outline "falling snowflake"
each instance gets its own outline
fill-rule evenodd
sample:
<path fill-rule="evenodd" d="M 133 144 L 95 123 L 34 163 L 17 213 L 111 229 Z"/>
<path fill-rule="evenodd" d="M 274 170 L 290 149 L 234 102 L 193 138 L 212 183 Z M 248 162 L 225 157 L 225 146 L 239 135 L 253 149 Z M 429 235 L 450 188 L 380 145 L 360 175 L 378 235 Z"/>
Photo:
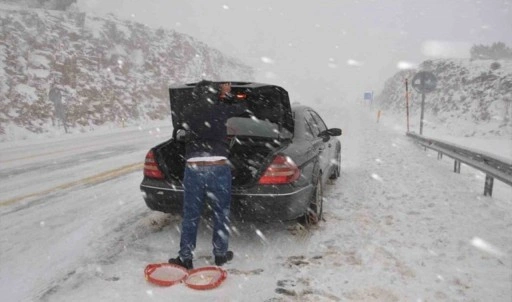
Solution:
<path fill-rule="evenodd" d="M 265 57 L 261 57 L 261 61 L 268 64 L 274 64 L 274 60 L 270 59 L 272 58 Z"/>
<path fill-rule="evenodd" d="M 267 240 L 263 233 L 258 229 L 257 228 L 256 233 L 264 242 L 267 242 Z"/>
<path fill-rule="evenodd" d="M 383 181 L 381 177 L 378 175 L 374 173 L 371 175 L 372 178 L 376 180 L 381 182 Z"/>
<path fill-rule="evenodd" d="M 347 59 L 347 64 L 350 66 L 361 66 L 363 65 L 362 62 L 357 61 L 353 59 L 349 59 L 348 61 Z"/>
<path fill-rule="evenodd" d="M 397 68 L 401 70 L 404 70 L 413 69 L 417 67 L 417 64 L 416 64 L 409 62 L 405 61 L 401 61 L 397 63 Z"/>
<path fill-rule="evenodd" d="M 501 250 L 480 238 L 479 237 L 475 237 L 471 240 L 471 244 L 475 247 L 483 251 L 498 257 L 506 255 L 501 251 Z"/>

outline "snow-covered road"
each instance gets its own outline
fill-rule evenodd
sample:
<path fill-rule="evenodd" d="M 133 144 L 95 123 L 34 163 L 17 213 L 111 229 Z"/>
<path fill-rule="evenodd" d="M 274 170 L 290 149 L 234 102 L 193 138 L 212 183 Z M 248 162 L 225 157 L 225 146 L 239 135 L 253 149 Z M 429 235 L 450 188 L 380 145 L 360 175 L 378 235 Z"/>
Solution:
<path fill-rule="evenodd" d="M 319 226 L 306 230 L 294 223 L 248 224 L 234 222 L 230 246 L 236 258 L 226 266 L 230 276 L 219 288 L 209 291 L 195 291 L 182 285 L 160 288 L 147 283 L 142 276 L 147 263 L 163 262 L 177 253 L 179 241 L 179 218 L 150 211 L 145 206 L 138 188 L 142 175 L 139 171 L 97 184 L 75 186 L 49 194 L 6 204 L 0 207 L 0 291 L 4 301 L 40 300 L 45 301 L 509 301 L 512 296 L 512 188 L 496 182 L 492 198 L 483 196 L 483 174 L 463 166 L 461 175 L 451 172 L 453 162 L 448 159 L 438 160 L 436 153 L 423 151 L 401 132 L 376 123 L 372 115 L 361 108 L 324 109 L 328 126 L 342 128 L 342 174 L 340 179 L 325 188 L 325 220 Z M 83 164 L 66 165 L 66 173 L 56 171 L 53 186 L 70 180 L 69 175 L 83 175 L 82 171 L 100 172 L 127 164 L 131 160 L 142 160 L 147 148 L 166 139 L 135 131 L 124 138 L 138 147 L 132 150 L 115 143 L 120 134 L 113 134 L 103 152 L 114 154 L 119 150 L 127 150 L 118 156 L 81 156 L 76 150 L 59 155 L 65 162 L 74 157 Z M 2 188 L 10 188 L 8 197 L 2 189 L 2 200 L 28 194 L 24 188 L 23 175 L 30 174 L 30 165 L 48 167 L 53 159 L 35 161 L 33 145 L 22 144 L 17 151 L 25 167 L 2 165 L 0 173 Z M 210 259 L 211 232 L 205 221 L 200 229 L 195 266 L 206 265 Z M 94 144 L 94 137 L 79 139 L 88 143 L 83 148 Z M 58 149 L 48 148 L 46 156 L 56 156 Z M 2 148 L 1 161 L 10 160 Z M 18 188 L 6 186 L 8 182 L 20 184 Z M 44 190 L 42 184 L 32 190 Z M 41 176 L 44 169 L 32 174 Z M 63 143 L 72 147 L 75 143 Z"/>
<path fill-rule="evenodd" d="M 142 162 L 145 154 L 150 147 L 168 138 L 172 127 L 165 128 L 133 129 L 125 132 L 103 133 L 95 135 L 90 134 L 86 135 L 70 136 L 58 139 L 50 139 L 36 142 L 32 144 L 25 142 L 3 143 L 0 160 L 1 169 L 0 174 L 0 189 L 1 193 L 0 204 L 15 203 L 30 195 L 37 195 L 41 192 L 46 192 L 70 182 L 75 182 L 88 177 L 92 177 L 124 166 Z"/>

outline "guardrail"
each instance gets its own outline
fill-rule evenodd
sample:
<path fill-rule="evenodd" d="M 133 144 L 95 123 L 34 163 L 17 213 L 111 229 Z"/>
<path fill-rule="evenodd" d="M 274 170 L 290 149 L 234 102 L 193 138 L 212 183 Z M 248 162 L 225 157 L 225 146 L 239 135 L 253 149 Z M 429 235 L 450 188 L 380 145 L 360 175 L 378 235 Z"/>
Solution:
<path fill-rule="evenodd" d="M 464 148 L 422 136 L 412 132 L 407 132 L 406 134 L 424 147 L 438 152 L 438 160 L 444 155 L 454 159 L 454 173 L 460 173 L 461 163 L 465 164 L 486 173 L 486 176 L 484 190 L 484 195 L 492 196 L 494 177 L 508 185 L 512 186 L 512 163 L 484 154 Z"/>

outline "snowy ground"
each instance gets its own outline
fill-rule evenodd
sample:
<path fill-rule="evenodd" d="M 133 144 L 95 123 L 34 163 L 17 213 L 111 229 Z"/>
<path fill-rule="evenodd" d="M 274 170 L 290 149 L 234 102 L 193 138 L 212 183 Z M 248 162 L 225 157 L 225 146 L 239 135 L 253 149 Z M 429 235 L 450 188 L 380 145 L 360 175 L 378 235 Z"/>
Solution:
<path fill-rule="evenodd" d="M 163 288 L 147 284 L 142 275 L 147 263 L 163 262 L 177 253 L 179 241 L 179 218 L 150 211 L 145 206 L 138 187 L 142 177 L 140 170 L 129 173 L 123 170 L 107 181 L 96 177 L 109 171 L 141 162 L 148 148 L 166 138 L 170 128 L 128 129 L 119 133 L 95 135 L 79 135 L 42 141 L 1 144 L 0 171 L 0 289 L 3 301 L 366 301 L 510 301 L 512 291 L 512 189 L 496 180 L 492 198 L 483 196 L 484 174 L 463 165 L 461 174 L 451 173 L 453 162 L 449 159 L 437 160 L 437 153 L 426 151 L 413 143 L 395 123 L 384 118 L 377 124 L 373 113 L 360 108 L 342 107 L 326 116 L 327 126 L 343 128 L 342 145 L 342 174 L 340 179 L 325 188 L 324 221 L 317 227 L 305 230 L 293 223 L 279 224 L 245 224 L 234 222 L 230 247 L 235 253 L 235 259 L 226 266 L 230 276 L 219 288 L 209 291 L 196 291 L 181 285 Z M 205 222 L 200 228 L 195 266 L 207 265 L 210 260 L 211 231 Z"/>

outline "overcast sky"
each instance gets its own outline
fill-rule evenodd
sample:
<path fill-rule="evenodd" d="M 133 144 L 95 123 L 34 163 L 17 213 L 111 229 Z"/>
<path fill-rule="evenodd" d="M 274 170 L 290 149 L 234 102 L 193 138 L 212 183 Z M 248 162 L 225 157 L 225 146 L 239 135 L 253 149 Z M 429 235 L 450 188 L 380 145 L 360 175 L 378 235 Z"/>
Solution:
<path fill-rule="evenodd" d="M 257 81 L 282 85 L 294 99 L 306 103 L 314 101 L 336 101 L 342 98 L 351 99 L 361 96 L 364 90 L 380 91 L 385 80 L 395 73 L 400 62 L 419 63 L 428 58 L 443 56 L 468 57 L 471 45 L 502 41 L 512 47 L 512 0 L 286 0 L 93 0 L 79 0 L 79 8 L 96 14 L 114 13 L 120 17 L 140 22 L 152 27 L 168 28 L 190 35 L 255 68 Z"/>

